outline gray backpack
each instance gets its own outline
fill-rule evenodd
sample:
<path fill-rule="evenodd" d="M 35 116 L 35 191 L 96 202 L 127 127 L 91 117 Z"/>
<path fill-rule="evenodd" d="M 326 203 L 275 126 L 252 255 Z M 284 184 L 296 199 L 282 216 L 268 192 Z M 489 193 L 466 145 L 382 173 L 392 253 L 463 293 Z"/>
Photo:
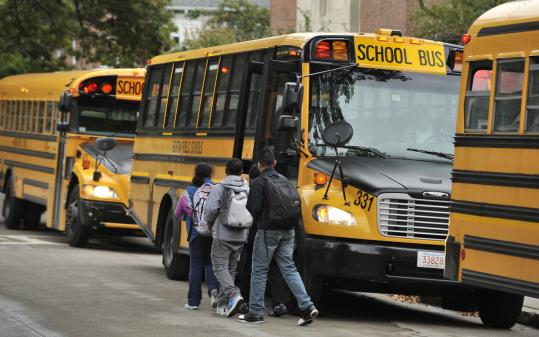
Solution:
<path fill-rule="evenodd" d="M 253 219 L 246 207 L 248 196 L 246 192 L 240 192 L 236 193 L 233 189 L 223 188 L 223 196 L 220 211 L 220 218 L 221 224 L 230 229 L 237 230 L 243 230 L 252 227 Z"/>

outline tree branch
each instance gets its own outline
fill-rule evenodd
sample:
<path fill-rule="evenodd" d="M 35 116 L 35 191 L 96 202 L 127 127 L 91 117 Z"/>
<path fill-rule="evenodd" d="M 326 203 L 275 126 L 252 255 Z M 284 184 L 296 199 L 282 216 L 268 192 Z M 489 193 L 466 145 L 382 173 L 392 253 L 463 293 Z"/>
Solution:
<path fill-rule="evenodd" d="M 436 16 L 434 12 L 427 7 L 424 0 L 418 0 L 421 10 L 428 14 L 430 16 L 434 17 Z"/>

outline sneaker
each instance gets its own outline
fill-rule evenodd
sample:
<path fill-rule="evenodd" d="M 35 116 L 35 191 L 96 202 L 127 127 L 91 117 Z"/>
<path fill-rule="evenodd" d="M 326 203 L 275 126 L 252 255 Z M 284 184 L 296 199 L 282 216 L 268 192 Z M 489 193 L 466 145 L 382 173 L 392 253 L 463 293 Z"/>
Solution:
<path fill-rule="evenodd" d="M 248 303 L 244 302 L 240 307 L 238 310 L 238 313 L 241 314 L 247 314 L 249 311 L 249 307 Z"/>
<path fill-rule="evenodd" d="M 191 310 L 199 310 L 199 306 L 192 306 L 186 303 L 184 306 L 184 309 Z"/>
<path fill-rule="evenodd" d="M 218 305 L 216 311 L 217 314 L 221 316 L 226 316 L 228 310 L 226 305 Z"/>
<path fill-rule="evenodd" d="M 237 296 L 230 300 L 229 301 L 227 315 L 227 317 L 231 317 L 235 315 L 240 307 L 244 302 L 244 301 L 241 295 L 237 295 Z"/>
<path fill-rule="evenodd" d="M 241 315 L 239 316 L 238 321 L 244 323 L 252 323 L 259 324 L 264 323 L 264 319 L 263 316 L 259 316 L 251 313 L 246 313 L 248 314 Z"/>
<path fill-rule="evenodd" d="M 269 316 L 274 317 L 280 317 L 287 314 L 288 312 L 286 305 L 282 303 L 278 303 L 280 304 L 277 304 L 272 307 L 272 311 L 269 314 Z"/>
<path fill-rule="evenodd" d="M 218 291 L 217 289 L 213 289 L 210 293 L 210 304 L 211 308 L 217 309 L 218 299 Z"/>
<path fill-rule="evenodd" d="M 311 324 L 316 317 L 317 317 L 319 313 L 315 306 L 311 305 L 310 307 L 304 310 L 301 310 L 300 315 L 300 317 L 298 321 L 298 326 L 305 326 Z"/>

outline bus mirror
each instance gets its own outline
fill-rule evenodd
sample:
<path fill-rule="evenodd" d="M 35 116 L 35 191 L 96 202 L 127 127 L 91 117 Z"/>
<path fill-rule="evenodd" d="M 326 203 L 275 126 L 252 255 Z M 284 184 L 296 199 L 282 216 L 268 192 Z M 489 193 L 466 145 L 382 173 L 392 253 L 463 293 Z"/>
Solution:
<path fill-rule="evenodd" d="M 114 138 L 100 138 L 96 140 L 96 147 L 101 151 L 106 152 L 111 150 L 116 146 L 116 142 Z"/>
<path fill-rule="evenodd" d="M 292 114 L 297 110 L 300 93 L 300 84 L 293 82 L 288 82 L 284 84 L 283 99 L 283 112 L 286 113 Z"/>
<path fill-rule="evenodd" d="M 292 132 L 297 130 L 297 126 L 298 118 L 293 116 L 287 115 L 281 115 L 279 118 L 279 130 L 282 131 L 287 131 Z"/>
<path fill-rule="evenodd" d="M 346 145 L 351 139 L 353 135 L 353 128 L 348 122 L 344 121 L 337 121 L 330 124 L 322 133 L 322 137 L 324 142 L 328 145 L 334 147 L 338 147 Z"/>
<path fill-rule="evenodd" d="M 64 92 L 61 96 L 59 101 L 58 106 L 59 111 L 64 112 L 69 112 L 70 110 L 71 104 L 73 100 L 72 94 L 68 92 Z"/>

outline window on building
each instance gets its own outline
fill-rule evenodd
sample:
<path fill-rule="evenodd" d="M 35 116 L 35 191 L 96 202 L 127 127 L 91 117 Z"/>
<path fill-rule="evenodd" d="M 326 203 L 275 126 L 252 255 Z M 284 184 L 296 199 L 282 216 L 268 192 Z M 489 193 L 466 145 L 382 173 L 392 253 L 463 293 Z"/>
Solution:
<path fill-rule="evenodd" d="M 212 101 L 216 83 L 216 79 L 218 71 L 219 65 L 219 58 L 211 58 L 208 62 L 204 84 L 202 104 L 200 109 L 199 118 L 197 125 L 198 128 L 207 128 L 209 125 L 210 116 L 212 107 Z"/>
<path fill-rule="evenodd" d="M 519 128 L 524 74 L 524 58 L 517 58 L 515 59 L 499 60 L 497 66 L 496 88 L 494 110 L 494 132 L 518 132 Z"/>
<path fill-rule="evenodd" d="M 466 93 L 464 119 L 465 117 L 465 132 L 486 132 L 488 124 L 489 103 L 492 78 L 492 61 L 477 61 L 470 64 L 468 84 L 468 88 Z"/>

